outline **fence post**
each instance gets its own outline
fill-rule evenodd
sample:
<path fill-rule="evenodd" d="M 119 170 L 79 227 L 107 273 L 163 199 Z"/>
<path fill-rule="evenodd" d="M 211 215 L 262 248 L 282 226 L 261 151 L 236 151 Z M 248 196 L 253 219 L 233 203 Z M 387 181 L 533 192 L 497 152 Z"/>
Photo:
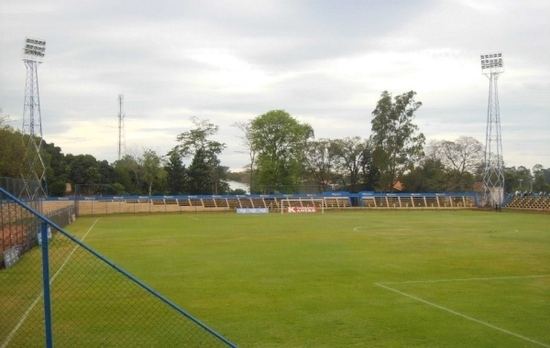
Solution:
<path fill-rule="evenodd" d="M 44 322 L 46 345 L 47 348 L 52 348 L 53 346 L 52 326 L 51 307 L 50 287 L 49 264 L 49 257 L 48 224 L 42 221 L 40 229 L 41 246 L 42 254 L 42 263 L 43 285 L 44 314 Z"/>

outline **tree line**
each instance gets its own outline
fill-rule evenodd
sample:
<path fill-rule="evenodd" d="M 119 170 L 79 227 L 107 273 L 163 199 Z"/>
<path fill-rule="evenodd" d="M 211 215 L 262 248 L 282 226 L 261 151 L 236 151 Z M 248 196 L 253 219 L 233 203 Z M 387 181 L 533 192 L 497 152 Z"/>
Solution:
<path fill-rule="evenodd" d="M 424 192 L 429 191 L 469 191 L 477 189 L 482 176 L 484 152 L 483 145 L 474 138 L 464 136 L 454 140 L 433 141 L 427 144 L 425 137 L 414 122 L 415 112 L 422 106 L 414 91 L 395 96 L 384 90 L 372 114 L 370 138 L 351 136 L 343 138 L 315 138 L 313 129 L 309 124 L 300 122 L 284 110 L 272 110 L 247 121 L 234 124 L 242 132 L 242 143 L 248 151 L 248 164 L 242 172 L 232 173 L 221 162 L 219 157 L 227 145 L 214 139 L 220 128 L 209 121 L 192 118 L 194 127 L 176 136 L 176 145 L 167 154 L 161 155 L 150 149 L 137 156 L 127 155 L 111 163 L 86 154 L 77 155 L 63 154 L 61 148 L 52 143 L 45 143 L 42 150 L 46 171 L 48 195 L 56 196 L 65 194 L 69 191 L 86 194 L 208 194 L 245 193 L 241 190 L 231 191 L 227 180 L 247 182 L 252 193 L 265 193 L 343 190 L 356 192 L 364 190 Z M 7 126 L 5 120 L 0 116 L 0 176 L 19 177 L 23 169 L 25 151 L 23 135 L 19 131 Z M 550 191 L 550 169 L 538 164 L 531 170 L 523 166 L 505 168 L 505 191 Z"/>

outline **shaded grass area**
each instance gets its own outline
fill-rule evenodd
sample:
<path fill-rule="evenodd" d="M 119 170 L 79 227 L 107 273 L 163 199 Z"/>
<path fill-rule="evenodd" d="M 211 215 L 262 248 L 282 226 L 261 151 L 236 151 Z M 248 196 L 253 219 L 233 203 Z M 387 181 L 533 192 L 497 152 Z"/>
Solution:
<path fill-rule="evenodd" d="M 188 214 L 102 217 L 85 241 L 242 346 L 274 347 L 279 346 L 447 346 L 533 346 L 531 343 L 453 315 L 376 286 L 375 282 L 398 282 L 418 280 L 536 275 L 550 274 L 550 215 L 465 211 L 360 211 L 305 215 L 284 215 L 246 216 L 231 214 Z M 546 344 L 550 346 L 550 277 L 505 280 L 486 280 L 458 282 L 395 284 L 395 288 Z M 57 316 L 69 332 L 88 321 L 98 324 L 81 335 L 97 345 L 99 338 L 121 331 L 146 336 L 147 327 L 108 325 L 109 312 L 91 311 L 77 319 L 61 307 Z M 124 290 L 102 283 L 102 271 L 96 268 L 98 291 L 89 292 L 86 299 L 73 296 L 75 291 L 61 291 L 56 306 L 72 303 L 76 309 L 79 302 L 103 304 L 107 300 L 115 301 L 109 306 L 119 312 L 135 307 L 136 297 L 120 295 Z M 86 276 L 85 262 L 75 258 L 59 276 L 59 288 L 73 289 L 72 281 Z M 81 218 L 68 229 L 82 236 L 95 219 Z M 0 281 L 0 290 L 13 292 L 20 284 Z M 11 271 L 23 272 L 27 267 L 24 259 Z M 171 342 L 157 337 L 151 342 L 165 345 Z M 9 326 L 6 319 L 0 319 L 0 328 Z M 102 292 L 110 290 L 111 296 L 106 298 Z M 3 298 L 0 307 L 8 308 Z"/>

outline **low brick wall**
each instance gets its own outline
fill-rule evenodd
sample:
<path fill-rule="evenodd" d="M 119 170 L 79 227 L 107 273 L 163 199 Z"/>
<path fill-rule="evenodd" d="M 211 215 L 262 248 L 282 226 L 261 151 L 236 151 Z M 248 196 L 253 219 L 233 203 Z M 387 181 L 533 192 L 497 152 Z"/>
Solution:
<path fill-rule="evenodd" d="M 77 213 L 79 216 L 90 215 L 100 215 L 119 214 L 124 213 L 128 214 L 151 213 L 184 212 L 208 212 L 231 211 L 232 209 L 228 207 L 213 207 L 191 206 L 183 206 L 176 204 L 156 204 L 151 202 L 143 203 L 137 203 L 121 201 L 102 201 L 91 200 L 87 201 L 81 201 L 77 202 Z"/>
<path fill-rule="evenodd" d="M 61 201 L 43 201 L 42 204 L 42 210 L 45 215 L 47 215 L 52 212 L 62 209 L 67 208 L 74 205 L 74 201 L 70 200 L 65 200 Z"/>

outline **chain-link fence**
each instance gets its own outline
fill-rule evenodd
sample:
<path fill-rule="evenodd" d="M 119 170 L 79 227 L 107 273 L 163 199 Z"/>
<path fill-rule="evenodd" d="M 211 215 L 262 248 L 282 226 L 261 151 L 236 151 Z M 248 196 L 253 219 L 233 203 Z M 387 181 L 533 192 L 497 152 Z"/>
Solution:
<path fill-rule="evenodd" d="M 2 201 L 0 207 L 0 257 L 0 269 L 9 267 L 11 263 L 21 255 L 29 250 L 37 244 L 36 232 L 38 228 L 37 221 L 26 211 L 18 207 L 18 205 L 10 201 Z M 2 187 L 8 192 L 22 200 L 34 209 L 42 212 L 41 197 L 31 197 L 30 192 L 34 192 L 39 185 L 38 182 L 27 180 L 0 177 L 0 187 Z"/>
<path fill-rule="evenodd" d="M 38 244 L 37 235 L 38 228 L 37 221 L 30 213 L 13 202 L 5 199 L 0 207 L 0 269 L 9 267 L 9 263 L 31 249 Z M 42 213 L 59 226 L 64 227 L 74 221 L 75 217 L 75 206 L 72 200 L 63 205 L 50 205 L 44 206 L 44 196 L 32 196 L 30 192 L 42 191 L 37 189 L 40 185 L 37 181 L 0 177 L 0 187 L 4 188 L 9 193 L 21 200 L 38 212 Z M 8 263 L 6 265 L 6 256 Z"/>
<path fill-rule="evenodd" d="M 85 238 L 91 229 L 77 236 L 71 235 L 55 222 L 40 214 L 0 187 L 0 211 L 2 215 L 2 226 L 22 226 L 26 234 L 39 243 L 41 247 L 29 248 L 26 254 L 10 255 L 9 266 L 0 270 L 0 347 L 27 347 L 55 345 L 61 347 L 96 347 L 100 346 L 115 347 L 137 346 L 152 347 L 210 347 L 234 345 L 181 308 L 85 244 Z M 52 215 L 52 219 L 61 222 L 73 219 L 71 210 L 62 210 Z M 11 245 L 14 239 L 17 246 L 20 241 L 10 235 L 9 242 L 2 245 Z"/>

